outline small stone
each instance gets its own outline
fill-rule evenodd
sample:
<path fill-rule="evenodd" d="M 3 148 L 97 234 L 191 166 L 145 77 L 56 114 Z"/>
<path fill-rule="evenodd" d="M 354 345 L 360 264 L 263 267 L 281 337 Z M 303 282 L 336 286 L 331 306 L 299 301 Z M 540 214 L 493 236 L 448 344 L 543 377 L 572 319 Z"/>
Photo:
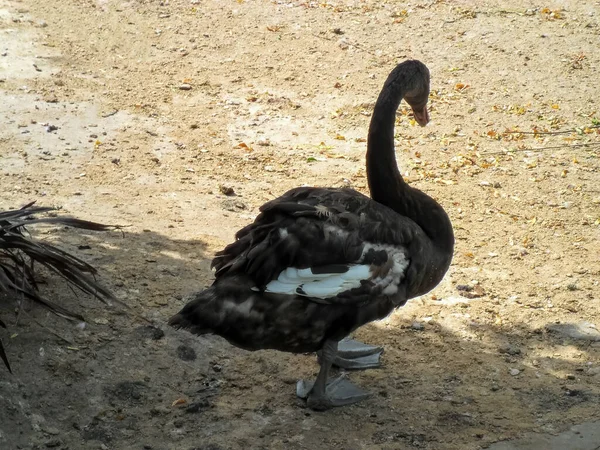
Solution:
<path fill-rule="evenodd" d="M 597 330 L 595 325 L 589 322 L 584 321 L 578 323 L 556 324 L 547 325 L 547 329 L 558 334 L 580 340 L 595 341 L 600 341 L 600 332 Z"/>
<path fill-rule="evenodd" d="M 501 345 L 498 349 L 499 353 L 507 354 L 512 355 L 516 355 L 521 353 L 521 350 L 517 347 L 513 345 L 509 344 L 503 344 L 505 345 Z"/>
<path fill-rule="evenodd" d="M 217 372 L 221 372 L 222 370 L 222 366 L 218 365 L 219 364 L 214 364 L 212 367 L 213 371 Z"/>
<path fill-rule="evenodd" d="M 595 366 L 597 367 L 592 367 L 588 369 L 587 373 L 590 375 L 600 375 L 600 366 Z"/>
<path fill-rule="evenodd" d="M 219 189 L 221 193 L 227 196 L 231 196 L 235 195 L 235 192 L 233 187 L 225 185 L 219 185 Z"/>
<path fill-rule="evenodd" d="M 58 130 L 58 127 L 54 125 L 47 125 L 45 129 L 46 129 L 46 132 L 50 132 Z"/>
<path fill-rule="evenodd" d="M 565 394 L 570 397 L 585 396 L 585 391 L 578 386 L 568 385 L 566 386 L 565 387 Z"/>
<path fill-rule="evenodd" d="M 53 448 L 58 447 L 62 444 L 61 440 L 57 438 L 53 438 L 45 442 L 45 446 L 49 448 Z"/>
<path fill-rule="evenodd" d="M 221 204 L 222 208 L 228 211 L 235 212 L 247 209 L 247 205 L 241 201 L 236 199 L 224 199 Z"/>
<path fill-rule="evenodd" d="M 415 330 L 419 330 L 420 331 L 425 329 L 424 324 L 416 321 L 411 324 L 411 328 Z"/>
<path fill-rule="evenodd" d="M 58 428 L 52 427 L 45 427 L 41 429 L 48 434 L 53 435 L 55 436 L 60 434 L 60 430 Z"/>
<path fill-rule="evenodd" d="M 519 375 L 521 372 L 520 370 L 515 368 L 511 368 L 509 371 L 510 375 L 515 376 Z"/>
<path fill-rule="evenodd" d="M 193 87 L 189 84 L 186 83 L 179 85 L 179 89 L 182 90 L 191 90 L 192 88 Z"/>

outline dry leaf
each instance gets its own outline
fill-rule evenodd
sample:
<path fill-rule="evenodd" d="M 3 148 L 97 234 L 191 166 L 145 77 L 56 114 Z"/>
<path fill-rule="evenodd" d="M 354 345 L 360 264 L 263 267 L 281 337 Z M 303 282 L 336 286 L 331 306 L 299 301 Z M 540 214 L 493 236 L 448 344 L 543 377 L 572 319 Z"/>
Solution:
<path fill-rule="evenodd" d="M 237 145 L 237 147 L 242 149 L 246 151 L 253 151 L 252 147 L 248 146 L 246 143 L 242 142 Z"/>
<path fill-rule="evenodd" d="M 187 402 L 187 400 L 183 398 L 179 398 L 172 403 L 172 407 L 173 407 L 186 404 Z"/>

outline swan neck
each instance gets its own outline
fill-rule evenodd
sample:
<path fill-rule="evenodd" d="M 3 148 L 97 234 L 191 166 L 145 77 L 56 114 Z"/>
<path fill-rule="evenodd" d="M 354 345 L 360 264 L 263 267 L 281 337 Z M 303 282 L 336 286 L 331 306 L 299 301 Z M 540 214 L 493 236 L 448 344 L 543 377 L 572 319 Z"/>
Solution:
<path fill-rule="evenodd" d="M 386 83 L 376 102 L 370 124 L 368 136 L 366 161 L 367 175 L 371 196 L 376 201 L 394 209 L 406 184 L 401 175 L 396 161 L 394 141 L 394 129 L 396 112 L 404 95 L 404 91 L 401 86 Z"/>

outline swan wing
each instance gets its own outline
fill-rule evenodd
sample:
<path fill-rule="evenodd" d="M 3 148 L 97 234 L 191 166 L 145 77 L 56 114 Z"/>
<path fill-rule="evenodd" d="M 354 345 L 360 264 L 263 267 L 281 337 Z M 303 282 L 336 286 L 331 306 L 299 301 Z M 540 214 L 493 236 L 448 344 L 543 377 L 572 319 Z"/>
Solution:
<path fill-rule="evenodd" d="M 411 263 L 409 250 L 420 229 L 409 219 L 351 189 L 297 188 L 262 206 L 260 214 L 253 223 L 238 232 L 235 241 L 217 254 L 212 264 L 216 271 L 216 279 L 229 275 L 243 273 L 253 279 L 256 284 L 255 290 L 270 293 L 305 297 L 320 303 L 352 303 L 363 302 L 379 295 L 398 295 Z"/>

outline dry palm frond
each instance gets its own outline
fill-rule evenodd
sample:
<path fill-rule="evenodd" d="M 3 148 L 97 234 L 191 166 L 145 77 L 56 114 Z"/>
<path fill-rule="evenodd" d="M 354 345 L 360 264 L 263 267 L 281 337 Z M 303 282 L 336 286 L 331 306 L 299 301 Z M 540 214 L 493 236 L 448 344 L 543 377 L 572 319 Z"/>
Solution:
<path fill-rule="evenodd" d="M 70 285 L 74 286 L 106 303 L 116 299 L 109 291 L 96 282 L 94 276 L 97 272 L 95 268 L 84 261 L 50 244 L 34 239 L 26 233 L 24 225 L 45 224 L 57 224 L 97 231 L 105 231 L 117 227 L 66 217 L 51 217 L 33 218 L 32 214 L 43 214 L 55 209 L 47 207 L 36 207 L 33 202 L 17 210 L 0 211 L 0 294 L 19 294 L 43 306 L 59 316 L 72 320 L 84 321 L 83 317 L 43 297 L 39 294 L 34 276 L 34 264 L 40 264 L 66 280 Z M 0 357 L 9 370 L 11 370 L 2 344 L 0 340 Z M 0 319 L 0 326 L 7 327 Z"/>
<path fill-rule="evenodd" d="M 6 354 L 1 339 L 0 341 L 0 357 L 6 366 L 8 370 L 12 373 L 12 371 Z M 4 328 L 6 328 L 6 326 L 2 320 L 0 320 L 0 326 Z"/>

